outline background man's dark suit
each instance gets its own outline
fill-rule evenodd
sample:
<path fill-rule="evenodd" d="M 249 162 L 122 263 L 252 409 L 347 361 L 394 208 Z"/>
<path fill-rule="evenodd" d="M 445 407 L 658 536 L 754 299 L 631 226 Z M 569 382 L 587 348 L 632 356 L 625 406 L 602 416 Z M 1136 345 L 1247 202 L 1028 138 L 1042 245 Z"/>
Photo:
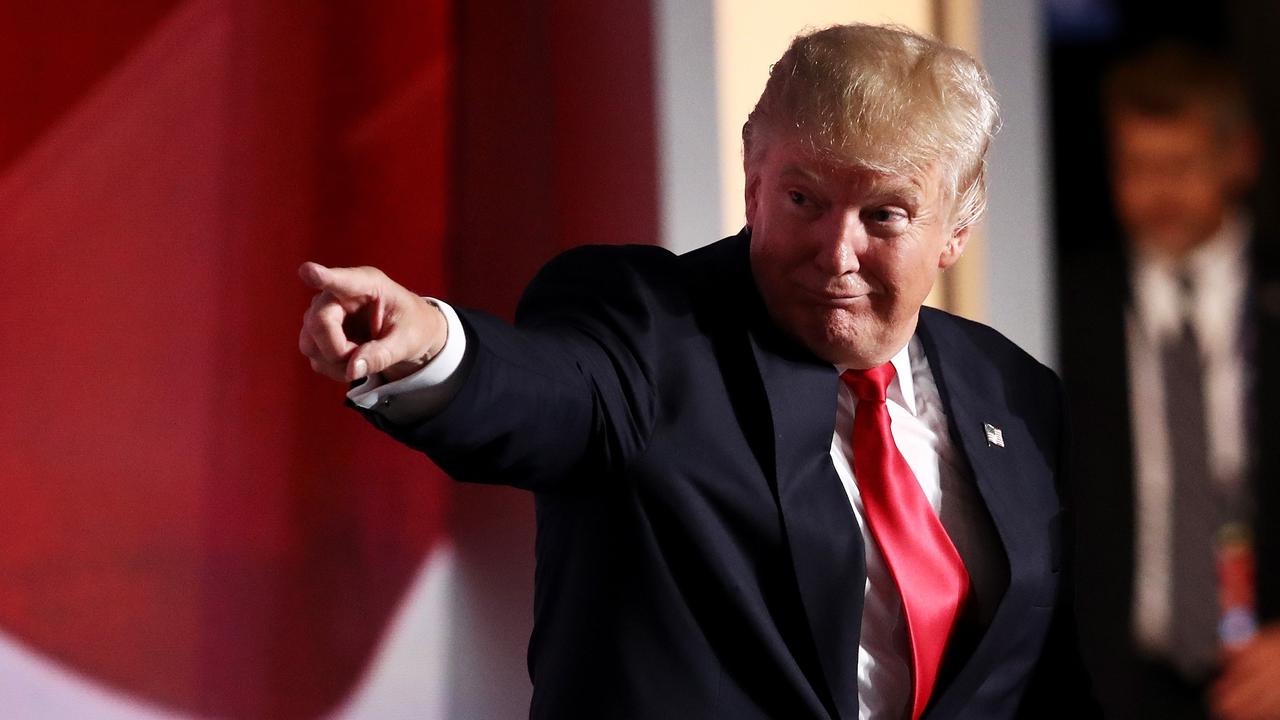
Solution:
<path fill-rule="evenodd" d="M 861 535 L 829 456 L 839 379 L 834 369 L 777 331 L 755 289 L 748 263 L 748 236 L 744 234 L 678 258 L 656 247 L 588 248 L 570 252 L 550 264 L 530 286 L 517 313 L 517 330 L 480 313 L 460 312 L 467 332 L 466 383 L 441 414 L 414 426 L 384 429 L 430 456 L 457 479 L 522 486 L 536 491 L 538 520 L 535 628 L 528 653 L 534 684 L 533 717 L 825 718 L 857 716 L 857 653 L 865 573 Z M 1057 484 L 1065 430 L 1055 376 L 991 329 L 925 308 L 918 329 L 950 421 L 952 441 L 965 458 L 1006 552 L 1008 586 L 989 627 L 967 627 L 953 645 L 928 717 L 1013 718 L 1029 687 L 1030 716 L 1052 716 L 1083 691 L 1068 611 L 1056 602 L 1068 586 Z M 1004 447 L 988 444 L 984 422 L 1002 429 Z"/>
<path fill-rule="evenodd" d="M 1135 531 L 1135 504 L 1132 436 L 1124 315 L 1130 294 L 1127 265 L 1116 241 L 1114 251 L 1093 254 L 1066 268 L 1061 278 L 1072 299 L 1062 305 L 1063 373 L 1071 415 L 1074 444 L 1072 464 L 1080 531 L 1078 582 L 1082 645 L 1104 706 L 1122 709 L 1119 717 L 1205 718 L 1200 688 L 1187 686 L 1161 668 L 1141 659 L 1134 649 L 1132 621 Z M 1280 265 L 1255 244 L 1246 311 L 1250 327 L 1244 345 L 1255 353 L 1249 363 L 1254 382 L 1245 397 L 1251 414 L 1245 425 L 1251 429 L 1248 445 L 1254 470 L 1251 493 L 1256 503 L 1258 610 L 1262 623 L 1280 621 L 1280 482 L 1280 377 L 1274 370 L 1280 367 Z"/>

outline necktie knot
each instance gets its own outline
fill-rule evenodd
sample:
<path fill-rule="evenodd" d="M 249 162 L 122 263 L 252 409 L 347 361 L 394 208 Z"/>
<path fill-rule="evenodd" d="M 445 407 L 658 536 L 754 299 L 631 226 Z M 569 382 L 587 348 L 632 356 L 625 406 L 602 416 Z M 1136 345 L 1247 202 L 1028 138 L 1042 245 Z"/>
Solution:
<path fill-rule="evenodd" d="M 841 378 L 859 401 L 882 403 L 886 401 L 888 387 L 896 374 L 895 368 L 891 362 L 887 362 L 879 366 L 863 370 L 848 370 L 843 373 Z"/>

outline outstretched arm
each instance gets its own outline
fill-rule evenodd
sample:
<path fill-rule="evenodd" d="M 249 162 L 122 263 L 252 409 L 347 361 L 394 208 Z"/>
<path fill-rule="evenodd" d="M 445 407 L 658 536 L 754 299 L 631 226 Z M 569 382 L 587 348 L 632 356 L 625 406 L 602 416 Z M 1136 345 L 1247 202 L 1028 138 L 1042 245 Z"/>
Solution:
<path fill-rule="evenodd" d="M 660 305 L 670 311 L 655 295 L 654 279 L 669 276 L 670 253 L 654 248 L 584 248 L 564 254 L 545 267 L 522 298 L 515 327 L 484 313 L 458 309 L 455 330 L 462 337 L 451 339 L 441 311 L 371 268 L 327 268 L 309 263 L 299 271 L 319 292 L 305 316 L 300 346 L 318 372 L 344 382 L 380 372 L 379 380 L 393 381 L 419 371 L 430 373 L 447 338 L 451 348 L 466 344 L 446 402 L 434 404 L 432 412 L 407 415 L 361 406 L 366 416 L 380 428 L 410 446 L 423 451 L 457 479 L 546 489 L 616 474 L 643 449 L 652 426 L 655 406 L 654 367 L 664 324 L 652 315 Z"/>

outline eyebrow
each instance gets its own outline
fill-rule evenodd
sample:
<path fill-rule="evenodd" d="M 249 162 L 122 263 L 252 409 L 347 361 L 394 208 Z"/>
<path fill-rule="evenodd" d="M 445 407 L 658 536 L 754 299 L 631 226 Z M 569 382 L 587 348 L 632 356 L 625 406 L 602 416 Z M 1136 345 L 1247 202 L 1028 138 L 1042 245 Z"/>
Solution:
<path fill-rule="evenodd" d="M 779 174 L 783 176 L 790 175 L 797 175 L 814 182 L 819 182 L 824 179 L 822 175 L 807 167 L 794 163 L 789 163 L 784 165 Z"/>
<path fill-rule="evenodd" d="M 879 196 L 892 196 L 919 206 L 924 201 L 924 192 L 918 183 L 908 180 L 906 181 L 892 181 L 876 186 L 874 193 Z"/>
<path fill-rule="evenodd" d="M 919 182 L 911 178 L 896 177 L 892 179 L 871 180 L 870 194 L 876 197 L 886 197 L 899 198 L 905 202 L 917 206 L 921 205 L 924 200 L 924 192 Z M 822 174 L 806 166 L 794 162 L 784 165 L 780 171 L 780 176 L 798 176 L 815 183 L 822 182 L 826 179 Z"/>

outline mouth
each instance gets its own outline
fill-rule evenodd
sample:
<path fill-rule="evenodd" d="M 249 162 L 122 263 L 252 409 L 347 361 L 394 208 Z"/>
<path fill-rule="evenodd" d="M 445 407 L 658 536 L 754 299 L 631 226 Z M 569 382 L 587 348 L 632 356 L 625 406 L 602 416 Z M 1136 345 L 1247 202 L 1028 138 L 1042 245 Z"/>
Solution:
<path fill-rule="evenodd" d="M 855 305 L 868 299 L 869 291 L 857 292 L 841 292 L 817 291 L 801 287 L 800 292 L 813 304 L 835 307 L 846 307 Z"/>

